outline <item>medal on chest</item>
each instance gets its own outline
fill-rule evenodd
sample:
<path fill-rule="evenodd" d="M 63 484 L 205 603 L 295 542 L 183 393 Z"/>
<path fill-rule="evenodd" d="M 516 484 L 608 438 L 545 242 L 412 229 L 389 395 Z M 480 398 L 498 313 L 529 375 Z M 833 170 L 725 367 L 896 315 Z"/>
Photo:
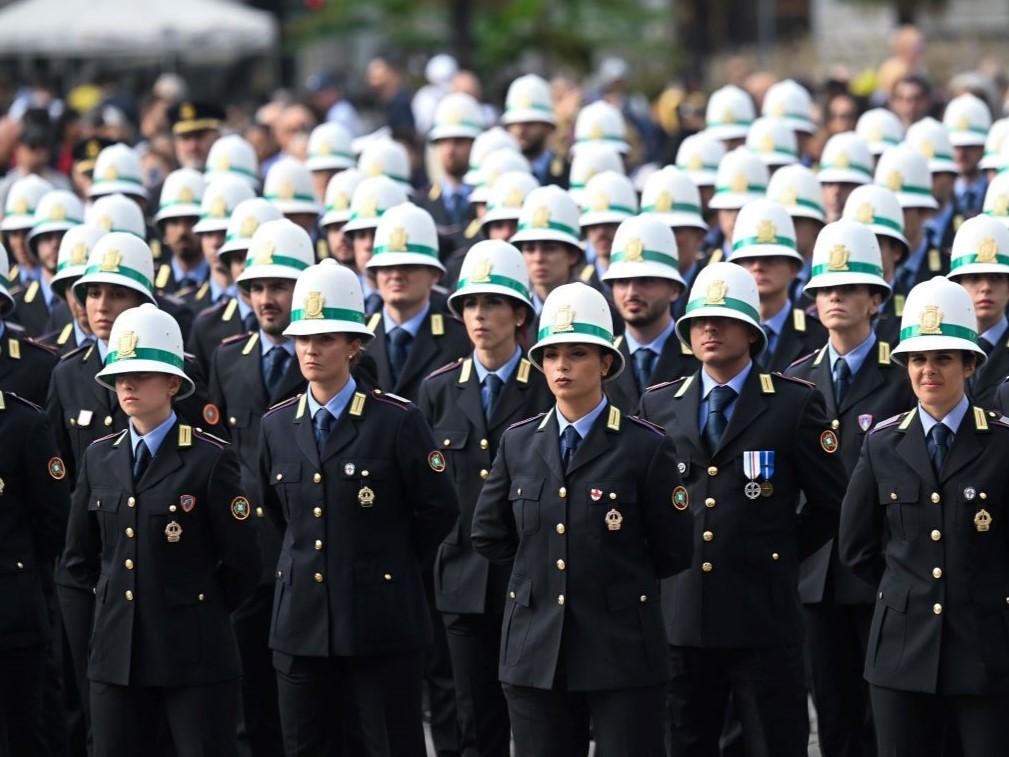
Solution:
<path fill-rule="evenodd" d="M 744 487 L 744 493 L 747 498 L 753 500 L 763 496 L 768 497 L 772 495 L 774 490 L 771 481 L 774 473 L 775 457 L 775 451 L 744 451 L 743 456 L 743 463 L 744 475 L 750 480 Z"/>

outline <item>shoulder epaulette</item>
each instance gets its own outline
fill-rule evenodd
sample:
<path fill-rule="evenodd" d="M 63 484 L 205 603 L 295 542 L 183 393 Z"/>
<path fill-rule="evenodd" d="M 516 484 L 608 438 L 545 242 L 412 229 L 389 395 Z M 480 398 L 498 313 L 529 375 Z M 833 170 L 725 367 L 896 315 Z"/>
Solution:
<path fill-rule="evenodd" d="M 56 349 L 33 338 L 29 337 L 23 337 L 22 342 L 27 345 L 31 346 L 44 351 L 54 356 L 60 355 Z"/>
<path fill-rule="evenodd" d="M 256 332 L 252 332 L 251 335 L 242 335 L 244 336 L 248 336 L 248 340 L 242 350 L 242 355 L 249 355 L 259 340 L 259 331 Z"/>
<path fill-rule="evenodd" d="M 372 390 L 372 395 L 375 399 L 386 402 L 390 404 L 405 410 L 413 404 L 408 400 L 395 394 L 382 392 L 379 388 Z"/>
<path fill-rule="evenodd" d="M 878 365 L 891 365 L 891 346 L 886 341 L 880 340 L 878 344 Z"/>
<path fill-rule="evenodd" d="M 23 295 L 23 302 L 30 305 L 36 297 L 40 288 L 40 283 L 36 280 L 32 280 Z"/>
<path fill-rule="evenodd" d="M 797 308 L 793 309 L 793 327 L 796 332 L 804 333 L 806 330 L 806 314 L 804 310 Z"/>
<path fill-rule="evenodd" d="M 73 333 L 73 323 L 68 323 L 62 329 L 56 339 L 56 343 L 61 346 L 66 344 Z"/>
<path fill-rule="evenodd" d="M 171 266 L 167 264 L 162 264 L 159 268 L 156 276 L 155 285 L 158 289 L 163 289 L 168 284 L 169 278 L 172 274 Z"/>
<path fill-rule="evenodd" d="M 90 342 L 88 342 L 79 346 L 68 352 L 61 357 L 61 361 L 65 361 L 77 355 L 92 346 Z"/>
<path fill-rule="evenodd" d="M 173 294 L 162 293 L 157 296 L 162 300 L 177 306 L 181 307 L 186 305 L 186 303 L 178 297 Z"/>
<path fill-rule="evenodd" d="M 196 295 L 196 299 L 200 300 L 204 298 L 207 294 L 210 286 L 208 281 L 202 284 L 197 290 Z"/>
<path fill-rule="evenodd" d="M 121 437 L 124 433 L 128 433 L 128 429 L 124 429 L 126 430 L 116 431 L 96 439 L 89 446 L 111 439 L 115 437 Z"/>
<path fill-rule="evenodd" d="M 24 327 L 20 324 L 13 322 L 5 322 L 5 330 L 9 330 L 14 336 L 25 336 L 26 334 Z"/>
<path fill-rule="evenodd" d="M 989 415 L 993 424 L 1004 427 L 1009 428 L 1009 418 L 994 411 L 989 411 Z"/>
<path fill-rule="evenodd" d="M 281 401 L 268 408 L 264 415 L 265 416 L 271 414 L 280 409 L 298 402 L 303 395 L 300 394 Z"/>
<path fill-rule="evenodd" d="M 238 302 L 237 298 L 232 298 L 228 300 L 226 304 L 222 303 L 216 307 L 223 307 L 224 309 L 221 315 L 221 321 L 230 321 L 238 306 Z"/>
<path fill-rule="evenodd" d="M 662 436 L 665 435 L 665 430 L 660 426 L 645 419 L 635 416 L 629 415 L 625 416 L 626 420 L 631 421 L 648 429 Z"/>
<path fill-rule="evenodd" d="M 521 420 L 515 422 L 511 424 L 508 428 L 509 429 L 517 428 L 539 420 L 543 418 L 548 413 L 544 412 L 531 417 Z"/>
<path fill-rule="evenodd" d="M 981 407 L 973 406 L 973 412 L 975 424 L 975 429 L 978 431 L 982 431 L 987 432 L 989 429 L 988 420 L 985 412 Z"/>
<path fill-rule="evenodd" d="M 584 266 L 579 275 L 578 279 L 584 283 L 588 283 L 591 279 L 594 272 L 595 272 L 595 268 L 593 264 L 589 263 Z"/>
<path fill-rule="evenodd" d="M 197 427 L 192 430 L 194 436 L 208 442 L 214 444 L 220 448 L 224 448 L 231 445 L 229 442 L 217 436 L 202 430 L 203 429 Z"/>
<path fill-rule="evenodd" d="M 225 338 L 220 341 L 220 345 L 226 345 L 240 341 L 248 338 L 250 332 L 245 332 L 240 334 L 230 336 Z"/>
<path fill-rule="evenodd" d="M 876 432 L 893 426 L 902 420 L 907 413 L 899 413 L 886 419 L 881 421 L 871 428 L 870 433 L 876 433 Z"/>
<path fill-rule="evenodd" d="M 828 349 L 828 345 L 826 343 L 816 354 L 816 358 L 813 364 L 815 367 L 820 365 L 824 357 L 827 353 Z"/>
<path fill-rule="evenodd" d="M 465 359 L 461 357 L 453 361 L 436 369 L 426 376 L 424 380 L 426 381 L 448 372 L 460 365 Z"/>
<path fill-rule="evenodd" d="M 806 387 L 815 389 L 816 387 L 815 383 L 796 377 L 786 375 L 780 372 L 773 372 L 771 375 L 775 378 L 783 379 Z"/>
<path fill-rule="evenodd" d="M 480 231 L 482 227 L 481 221 L 478 219 L 473 219 L 464 231 L 464 237 L 467 239 L 473 239 Z"/>
<path fill-rule="evenodd" d="M 807 361 L 808 361 L 818 354 L 818 351 L 815 351 L 800 357 L 791 363 L 789 364 L 788 368 L 796 367 Z"/>
<path fill-rule="evenodd" d="M 118 447 L 122 442 L 129 434 L 129 429 L 127 428 L 117 433 L 114 443 L 113 444 L 114 447 Z"/>
<path fill-rule="evenodd" d="M 44 412 L 43 408 L 31 401 L 11 391 L 2 391 L 0 394 L 0 409 L 3 409 L 3 398 L 9 398 L 19 402 L 31 408 L 40 412 Z"/>
<path fill-rule="evenodd" d="M 655 384 L 645 388 L 644 393 L 649 393 L 659 389 L 679 384 L 690 378 L 689 376 L 684 376 L 675 379 Z"/>

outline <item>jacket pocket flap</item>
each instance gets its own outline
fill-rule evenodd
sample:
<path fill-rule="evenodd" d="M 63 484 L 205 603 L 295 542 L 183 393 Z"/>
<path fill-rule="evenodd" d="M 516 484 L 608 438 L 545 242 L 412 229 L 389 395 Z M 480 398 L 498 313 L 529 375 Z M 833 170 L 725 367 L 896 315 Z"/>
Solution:
<path fill-rule="evenodd" d="M 106 490 L 104 491 L 97 490 L 92 492 L 88 505 L 88 511 L 99 512 L 118 512 L 122 495 L 116 492 Z"/>
<path fill-rule="evenodd" d="M 890 584 L 881 587 L 878 593 L 878 599 L 884 603 L 887 607 L 902 613 L 906 613 L 909 597 L 910 589 L 906 585 L 898 584 Z"/>
<path fill-rule="evenodd" d="M 543 481 L 530 478 L 517 478 L 512 480 L 509 495 L 510 500 L 526 499 L 531 500 L 539 500 L 543 485 Z"/>
<path fill-rule="evenodd" d="M 297 482 L 301 481 L 301 465 L 297 463 L 278 463 L 273 466 L 271 473 L 270 480 L 272 484 L 279 484 Z"/>
<path fill-rule="evenodd" d="M 513 575 L 509 581 L 508 598 L 517 604 L 524 607 L 529 607 L 531 603 L 531 593 L 532 583 L 531 579 L 525 577 Z"/>
<path fill-rule="evenodd" d="M 878 485 L 879 500 L 880 504 L 902 503 L 917 502 L 919 497 L 919 482 L 916 480 L 907 481 L 887 480 L 881 480 Z"/>
<path fill-rule="evenodd" d="M 461 431 L 445 429 L 436 429 L 432 432 L 437 443 L 442 449 L 453 450 L 460 450 L 465 448 L 469 435 L 469 431 Z"/>

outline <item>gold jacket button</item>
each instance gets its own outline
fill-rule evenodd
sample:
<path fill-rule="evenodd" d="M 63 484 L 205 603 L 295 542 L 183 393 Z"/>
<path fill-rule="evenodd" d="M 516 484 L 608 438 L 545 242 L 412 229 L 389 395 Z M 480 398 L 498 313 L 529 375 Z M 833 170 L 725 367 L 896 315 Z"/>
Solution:
<path fill-rule="evenodd" d="M 177 510 L 177 506 L 173 504 L 169 506 L 169 511 L 172 512 L 176 512 Z"/>
<path fill-rule="evenodd" d="M 648 598 L 648 596 L 644 594 L 643 594 L 639 597 L 639 601 L 643 604 L 647 602 Z"/>
<path fill-rule="evenodd" d="M 322 477 L 320 473 L 316 472 L 313 476 L 313 482 L 317 484 L 321 482 L 322 481 Z"/>
<path fill-rule="evenodd" d="M 840 426 L 840 423 L 838 419 L 833 419 L 830 424 L 831 428 L 834 430 L 838 430 Z"/>
<path fill-rule="evenodd" d="M 323 574 L 318 572 L 314 574 L 314 580 L 318 583 L 323 583 L 324 579 Z"/>
<path fill-rule="evenodd" d="M 322 540 L 315 540 L 314 547 L 316 551 L 321 551 L 323 547 L 323 543 Z"/>
<path fill-rule="evenodd" d="M 450 445 L 451 441 L 449 438 L 445 438 L 443 441 L 443 446 L 447 446 L 446 447 Z"/>
<path fill-rule="evenodd" d="M 392 577 L 391 574 L 385 573 L 383 577 L 386 582 L 388 582 L 392 581 Z"/>
<path fill-rule="evenodd" d="M 198 596 L 198 601 L 202 602 L 203 601 L 205 600 L 205 596 L 203 593 L 199 593 Z"/>
<path fill-rule="evenodd" d="M 942 536 L 941 531 L 936 529 L 931 531 L 930 537 L 932 541 L 937 542 L 941 540 Z"/>
<path fill-rule="evenodd" d="M 717 476 L 718 472 L 718 468 L 715 466 L 709 466 L 707 469 L 707 474 L 712 477 Z"/>
<path fill-rule="evenodd" d="M 715 536 L 712 531 L 708 530 L 703 532 L 702 537 L 705 542 L 711 542 Z"/>
<path fill-rule="evenodd" d="M 932 610 L 935 615 L 939 615 L 942 613 L 943 609 L 942 605 L 939 603 L 937 603 L 933 605 Z"/>
<path fill-rule="evenodd" d="M 898 499 L 898 495 L 894 492 L 890 492 L 890 497 L 891 501 L 895 501 Z"/>
<path fill-rule="evenodd" d="M 233 417 L 229 417 L 229 424 L 234 426 L 237 422 L 237 418 L 232 416 Z"/>
<path fill-rule="evenodd" d="M 509 591 L 509 596 L 511 599 L 515 599 L 516 597 L 516 595 L 514 591 Z"/>
<path fill-rule="evenodd" d="M 565 598 L 563 594 L 559 595 L 558 596 L 557 601 L 558 605 L 564 606 L 565 602 Z"/>
<path fill-rule="evenodd" d="M 772 560 L 777 561 L 781 558 L 780 557 L 779 553 L 775 552 L 771 555 Z"/>
<path fill-rule="evenodd" d="M 567 494 L 567 492 L 566 487 L 562 486 L 558 491 L 558 496 L 562 498 L 566 498 Z"/>
<path fill-rule="evenodd" d="M 703 572 L 710 573 L 713 569 L 713 564 L 710 562 L 703 562 L 701 567 Z"/>
<path fill-rule="evenodd" d="M 134 566 L 134 563 L 132 559 L 126 559 L 124 563 L 125 566 L 127 570 L 133 570 Z"/>
<path fill-rule="evenodd" d="M 705 499 L 704 503 L 706 507 L 710 509 L 716 507 L 716 500 L 710 497 Z"/>
<path fill-rule="evenodd" d="M 315 518 L 321 518 L 322 516 L 322 508 L 317 506 L 317 507 L 313 508 L 313 514 Z"/>
<path fill-rule="evenodd" d="M 930 496 L 931 502 L 937 504 L 941 502 L 941 496 L 936 492 L 932 492 Z"/>
<path fill-rule="evenodd" d="M 23 570 L 24 566 L 23 562 L 19 561 L 15 564 L 18 570 Z"/>
<path fill-rule="evenodd" d="M 943 572 L 940 567 L 935 567 L 932 571 L 933 578 L 938 579 L 942 578 Z"/>
<path fill-rule="evenodd" d="M 488 439 L 484 438 L 480 440 L 479 445 L 482 450 L 485 450 L 489 448 L 489 443 Z"/>
<path fill-rule="evenodd" d="M 489 471 L 486 469 L 481 469 L 479 473 L 481 479 L 487 479 L 489 475 Z"/>
<path fill-rule="evenodd" d="M 262 507 L 257 505 L 256 510 L 256 516 L 260 518 L 264 517 L 264 511 Z"/>
<path fill-rule="evenodd" d="M 555 527 L 556 533 L 562 535 L 566 533 L 566 528 L 564 523 L 557 523 Z"/>
<path fill-rule="evenodd" d="M 369 475 L 369 471 L 367 470 L 362 470 L 361 472 L 361 476 L 364 477 L 368 477 Z"/>
<path fill-rule="evenodd" d="M 134 530 L 132 527 L 128 527 L 125 529 L 125 533 L 128 538 L 133 538 L 135 534 Z"/>
<path fill-rule="evenodd" d="M 136 501 L 134 497 L 132 496 L 130 497 L 129 497 L 127 501 L 128 507 L 132 508 L 136 506 Z"/>
<path fill-rule="evenodd" d="M 562 559 L 558 559 L 556 562 L 556 566 L 558 570 L 563 571 L 564 571 L 566 567 L 566 562 Z"/>
<path fill-rule="evenodd" d="M 133 601 L 134 597 L 134 593 L 130 590 L 126 590 L 125 593 L 125 597 L 127 601 Z"/>
<path fill-rule="evenodd" d="M 104 420 L 104 425 L 107 427 L 111 426 L 113 422 L 113 420 L 111 416 L 106 416 Z"/>
<path fill-rule="evenodd" d="M 276 474 L 276 479 L 277 481 L 281 481 L 283 479 L 283 475 L 281 473 L 277 473 L 279 474 Z"/>

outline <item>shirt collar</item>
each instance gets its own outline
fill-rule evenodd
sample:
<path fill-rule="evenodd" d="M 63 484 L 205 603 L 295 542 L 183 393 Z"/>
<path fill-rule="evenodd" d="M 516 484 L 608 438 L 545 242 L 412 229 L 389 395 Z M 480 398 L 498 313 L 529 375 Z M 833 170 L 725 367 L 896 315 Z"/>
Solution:
<path fill-rule="evenodd" d="M 107 341 L 100 339 L 96 338 L 95 340 L 101 361 L 104 364 L 108 350 L 108 345 Z"/>
<path fill-rule="evenodd" d="M 922 427 L 926 437 L 928 436 L 931 430 L 936 424 L 940 422 L 947 426 L 955 435 L 970 405 L 966 395 L 963 395 L 958 403 L 944 418 L 937 420 L 927 413 L 921 404 L 918 404 L 919 414 L 921 421 Z"/>
<path fill-rule="evenodd" d="M 344 386 L 325 405 L 326 409 L 330 412 L 335 419 L 338 419 L 346 406 L 349 402 L 356 390 L 356 381 L 351 375 Z M 324 406 L 318 403 L 309 387 L 307 394 L 307 401 L 310 414 L 313 420 L 317 412 Z"/>
<path fill-rule="evenodd" d="M 211 304 L 219 301 L 221 297 L 232 294 L 231 287 L 225 288 L 220 285 L 212 276 L 209 280 L 209 291 Z"/>
<path fill-rule="evenodd" d="M 19 277 L 22 284 L 26 285 L 33 281 L 38 281 L 41 277 L 41 266 L 37 266 L 33 268 L 20 267 L 19 272 Z"/>
<path fill-rule="evenodd" d="M 627 329 L 624 334 L 625 342 L 627 345 L 628 353 L 632 355 L 640 349 L 645 348 L 651 349 L 657 355 L 662 355 L 666 342 L 674 332 L 675 328 L 675 321 L 671 319 L 666 328 L 654 339 L 648 343 L 639 343 Z"/>
<path fill-rule="evenodd" d="M 209 276 L 209 264 L 205 259 L 201 259 L 199 263 L 191 270 L 185 272 L 174 257 L 170 259 L 170 263 L 175 281 L 179 281 L 185 278 L 192 279 L 199 282 L 205 281 Z"/>
<path fill-rule="evenodd" d="M 47 308 L 51 308 L 53 299 L 53 291 L 50 282 L 47 281 L 45 276 L 40 276 L 38 280 L 39 281 L 40 289 L 44 299 Z"/>
<path fill-rule="evenodd" d="M 555 412 L 558 424 L 559 433 L 562 435 L 567 426 L 574 426 L 580 437 L 584 439 L 590 431 L 593 424 L 605 408 L 607 403 L 607 398 L 605 393 L 597 406 L 587 414 L 581 418 L 574 421 L 570 421 L 563 416 L 559 409 L 555 407 Z"/>
<path fill-rule="evenodd" d="M 294 338 L 287 337 L 284 342 L 277 344 L 270 340 L 264 331 L 260 328 L 259 333 L 260 335 L 261 355 L 265 357 L 274 347 L 279 347 L 285 350 L 291 357 L 295 357 L 295 347 Z"/>
<path fill-rule="evenodd" d="M 534 159 L 530 161 L 532 172 L 537 175 L 545 175 L 548 169 L 553 156 L 550 150 L 544 150 L 541 154 Z"/>
<path fill-rule="evenodd" d="M 870 351 L 876 343 L 877 339 L 875 333 L 870 329 L 869 336 L 859 345 L 843 356 L 852 374 L 856 374 L 862 365 Z M 835 349 L 830 341 L 828 341 L 828 351 L 830 359 L 830 367 L 832 372 L 837 360 L 842 356 Z"/>
<path fill-rule="evenodd" d="M 251 313 L 252 313 L 252 309 L 250 305 L 243 300 L 242 297 L 236 294 L 236 298 L 238 305 L 238 309 L 240 317 L 244 321 L 245 317 Z"/>
<path fill-rule="evenodd" d="M 74 317 L 73 324 L 73 331 L 76 343 L 79 346 L 84 344 L 88 341 L 95 341 L 95 337 L 91 334 L 87 334 L 80 326 Z M 0 330 L 0 336 L 2 336 L 2 330 Z"/>
<path fill-rule="evenodd" d="M 479 382 L 482 384 L 487 375 L 492 373 L 500 378 L 506 384 L 522 356 L 522 351 L 520 347 L 516 346 L 515 351 L 510 359 L 503 365 L 499 368 L 493 371 L 488 370 L 480 361 L 474 350 L 473 357 L 473 364 L 476 371 Z"/>
<path fill-rule="evenodd" d="M 1000 342 L 1009 326 L 1009 321 L 1005 315 L 999 321 L 990 328 L 978 336 L 988 340 L 993 346 Z"/>
<path fill-rule="evenodd" d="M 415 338 L 424 319 L 427 315 L 430 309 L 429 301 L 420 312 L 403 323 L 397 324 L 390 316 L 387 308 L 383 307 L 383 326 L 387 334 L 397 327 L 402 328 L 408 332 Z"/>
<path fill-rule="evenodd" d="M 725 384 L 720 384 L 708 374 L 706 370 L 702 367 L 701 371 L 702 389 L 702 401 L 707 399 L 708 395 L 715 387 L 724 385 L 732 388 L 736 392 L 737 398 L 741 393 L 744 385 L 752 368 L 753 364 L 750 360 L 745 367 Z"/>
<path fill-rule="evenodd" d="M 783 307 L 773 316 L 769 319 L 761 321 L 761 326 L 769 326 L 775 335 L 780 335 L 784 327 L 785 321 L 792 308 L 792 303 L 787 300 Z"/>
<path fill-rule="evenodd" d="M 152 457 L 156 456 L 159 449 L 168 433 L 176 422 L 177 418 L 175 412 L 171 411 L 167 419 L 146 434 L 142 435 L 138 434 L 131 420 L 129 424 L 129 429 L 131 440 L 131 448 L 135 455 L 138 444 L 143 439 Z"/>

